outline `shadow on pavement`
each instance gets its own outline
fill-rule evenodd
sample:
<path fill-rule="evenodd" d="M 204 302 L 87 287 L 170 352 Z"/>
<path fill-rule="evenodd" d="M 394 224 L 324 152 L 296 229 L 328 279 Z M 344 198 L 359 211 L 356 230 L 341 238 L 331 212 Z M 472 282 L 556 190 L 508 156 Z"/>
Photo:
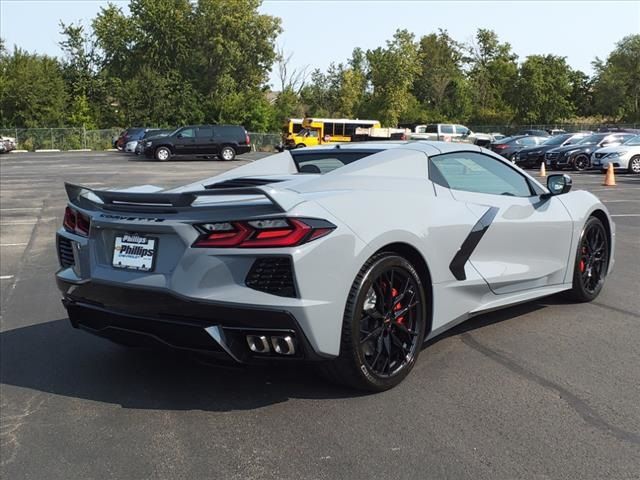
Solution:
<path fill-rule="evenodd" d="M 331 384 L 317 374 L 312 366 L 306 364 L 284 363 L 263 367 L 230 368 L 206 364 L 188 355 L 170 351 L 125 348 L 71 327 L 67 318 L 0 332 L 0 379 L 2 383 L 70 397 L 121 405 L 126 408 L 143 409 L 220 411 L 249 410 L 287 401 L 289 398 L 320 399 L 349 398 L 366 394 Z M 551 297 L 545 301 L 525 304 L 473 318 L 427 343 L 425 348 L 441 340 L 505 320 L 512 319 L 562 300 Z"/>
<path fill-rule="evenodd" d="M 283 402 L 291 398 L 316 399 L 354 397 L 361 393 L 330 384 L 317 375 L 311 366 L 302 364 L 289 364 L 264 367 L 236 368 L 214 366 L 200 362 L 188 355 L 169 351 L 125 348 L 71 327 L 67 319 L 60 319 L 0 333 L 0 379 L 2 383 L 70 397 L 117 404 L 125 408 L 144 409 L 220 411 L 249 410 Z"/>

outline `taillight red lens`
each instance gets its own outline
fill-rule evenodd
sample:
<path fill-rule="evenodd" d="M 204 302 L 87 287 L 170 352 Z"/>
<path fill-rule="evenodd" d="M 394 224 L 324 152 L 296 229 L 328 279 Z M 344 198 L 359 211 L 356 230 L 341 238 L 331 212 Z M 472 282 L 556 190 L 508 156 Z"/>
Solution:
<path fill-rule="evenodd" d="M 69 231 L 73 233 L 75 232 L 76 224 L 76 212 L 69 207 L 65 207 L 65 213 L 63 223 L 64 228 Z"/>
<path fill-rule="evenodd" d="M 204 234 L 194 242 L 193 247 L 224 248 L 272 248 L 298 246 L 326 235 L 336 228 L 332 223 L 323 220 L 309 219 L 290 219 L 275 219 L 252 221 L 227 222 L 199 225 L 195 227 Z"/>
<path fill-rule="evenodd" d="M 494 145 L 495 150 L 496 149 L 500 149 L 498 150 L 504 149 L 508 147 L 508 145 L 504 144 L 496 144 L 498 145 Z"/>
<path fill-rule="evenodd" d="M 90 229 L 90 217 L 67 206 L 65 212 L 63 223 L 64 228 L 71 233 L 87 237 Z"/>
<path fill-rule="evenodd" d="M 245 140 L 247 145 L 250 145 L 250 137 L 248 133 L 246 133 L 245 136 Z"/>

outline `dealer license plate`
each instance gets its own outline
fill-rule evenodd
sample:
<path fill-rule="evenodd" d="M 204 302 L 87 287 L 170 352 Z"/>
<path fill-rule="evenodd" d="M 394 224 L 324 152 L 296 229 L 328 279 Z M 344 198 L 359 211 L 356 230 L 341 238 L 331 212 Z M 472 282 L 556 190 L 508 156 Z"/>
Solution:
<path fill-rule="evenodd" d="M 132 233 L 116 236 L 115 240 L 112 264 L 114 267 L 142 271 L 151 271 L 154 266 L 158 239 Z"/>

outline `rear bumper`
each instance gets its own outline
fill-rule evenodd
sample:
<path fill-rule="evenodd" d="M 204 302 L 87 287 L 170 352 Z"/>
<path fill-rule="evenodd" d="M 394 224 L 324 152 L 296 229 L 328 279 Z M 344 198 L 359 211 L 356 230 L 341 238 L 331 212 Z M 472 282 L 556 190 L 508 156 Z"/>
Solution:
<path fill-rule="evenodd" d="M 63 293 L 63 304 L 67 310 L 72 326 L 114 341 L 134 346 L 162 347 L 207 354 L 222 361 L 251 364 L 277 360 L 321 360 L 321 356 L 315 353 L 296 320 L 289 311 L 195 301 L 159 290 L 115 286 L 93 282 L 78 284 L 68 282 L 57 276 L 58 287 Z M 293 338 L 296 350 L 294 355 L 281 355 L 273 352 L 258 354 L 251 351 L 246 340 L 247 335 L 282 336 L 287 335 Z"/>

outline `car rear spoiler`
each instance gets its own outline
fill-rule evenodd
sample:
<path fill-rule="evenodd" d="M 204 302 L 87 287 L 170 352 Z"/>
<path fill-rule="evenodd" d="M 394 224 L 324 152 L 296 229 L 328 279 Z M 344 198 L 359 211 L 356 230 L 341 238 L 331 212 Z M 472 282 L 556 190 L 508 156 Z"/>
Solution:
<path fill-rule="evenodd" d="M 190 208 L 207 208 L 220 207 L 220 204 L 210 204 L 202 203 L 195 206 L 191 205 L 199 198 L 204 197 L 241 196 L 261 196 L 267 199 L 281 212 L 286 212 L 305 200 L 300 195 L 290 190 L 276 189 L 269 187 L 250 187 L 228 188 L 217 190 L 213 189 L 172 193 L 160 192 L 148 193 L 125 191 L 103 190 L 96 190 L 83 186 L 65 182 L 65 189 L 70 202 L 76 204 L 89 202 L 96 206 L 109 210 L 132 211 L 156 211 L 160 209 L 173 209 L 178 210 Z"/>

